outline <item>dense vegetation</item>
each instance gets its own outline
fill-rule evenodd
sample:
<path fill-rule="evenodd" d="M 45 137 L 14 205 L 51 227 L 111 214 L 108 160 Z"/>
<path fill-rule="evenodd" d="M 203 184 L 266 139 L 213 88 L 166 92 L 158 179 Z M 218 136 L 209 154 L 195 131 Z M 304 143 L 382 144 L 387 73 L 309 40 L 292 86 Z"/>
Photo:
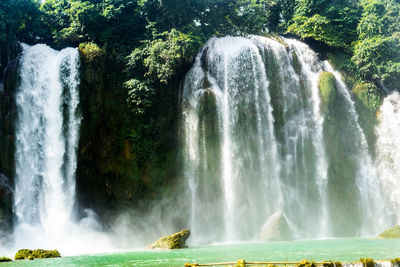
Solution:
<path fill-rule="evenodd" d="M 82 78 L 81 101 L 83 120 L 79 150 L 78 189 L 86 194 L 81 194 L 81 202 L 87 205 L 113 205 L 112 200 L 137 200 L 147 196 L 158 197 L 159 189 L 173 182 L 173 177 L 179 177 L 176 166 L 177 159 L 178 105 L 180 84 L 184 75 L 190 66 L 199 48 L 212 36 L 259 34 L 291 34 L 317 43 L 339 69 L 349 74 L 347 80 L 359 100 L 357 104 L 375 114 L 380 99 L 378 90 L 392 90 L 400 86 L 400 0 L 47 0 L 40 4 L 37 0 L 1 0 L 0 5 L 0 71 L 18 54 L 17 41 L 33 44 L 43 42 L 59 49 L 68 46 L 79 47 L 82 60 Z"/>

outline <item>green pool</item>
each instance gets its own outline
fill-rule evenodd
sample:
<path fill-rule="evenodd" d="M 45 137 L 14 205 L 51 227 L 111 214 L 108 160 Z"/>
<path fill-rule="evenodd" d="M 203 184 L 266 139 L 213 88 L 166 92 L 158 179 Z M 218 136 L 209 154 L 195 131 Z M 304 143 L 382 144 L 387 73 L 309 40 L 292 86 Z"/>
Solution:
<path fill-rule="evenodd" d="M 2 267 L 7 265 L 12 266 L 183 266 L 185 262 L 199 263 L 236 261 L 243 258 L 249 261 L 299 261 L 302 259 L 307 259 L 317 261 L 330 260 L 350 262 L 359 260 L 362 257 L 369 257 L 378 260 L 392 259 L 396 257 L 400 257 L 400 240 L 367 239 L 345 239 L 311 240 L 249 244 L 204 246 L 172 251 L 142 251 L 119 253 L 107 254 L 85 255 L 55 259 L 28 261 L 23 261 L 8 263 L 3 263 Z"/>

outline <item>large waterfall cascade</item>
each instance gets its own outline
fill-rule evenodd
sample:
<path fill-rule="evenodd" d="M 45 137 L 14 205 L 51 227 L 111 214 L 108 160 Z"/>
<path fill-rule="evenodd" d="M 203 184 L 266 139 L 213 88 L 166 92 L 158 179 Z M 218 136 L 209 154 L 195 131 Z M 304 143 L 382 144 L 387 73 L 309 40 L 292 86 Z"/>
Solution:
<path fill-rule="evenodd" d="M 399 160 L 400 146 L 397 135 L 400 130 L 400 93 L 393 93 L 384 100 L 379 113 L 379 123 L 376 128 L 376 156 L 372 157 L 350 92 L 340 75 L 327 61 L 323 61 L 304 43 L 293 39 L 252 36 L 215 38 L 210 39 L 198 55 L 184 82 L 182 102 L 182 133 L 183 173 L 187 181 L 187 198 L 190 203 L 189 225 L 192 233 L 191 242 L 195 244 L 218 242 L 258 241 L 264 228 L 277 222 L 286 224 L 284 237 L 290 239 L 334 237 L 344 235 L 374 235 L 387 227 L 400 222 Z M 79 55 L 77 49 L 68 48 L 58 52 L 44 45 L 24 46 L 20 59 L 19 82 L 15 97 L 17 109 L 15 151 L 16 168 L 14 202 L 16 221 L 13 246 L 2 250 L 29 248 L 59 249 L 63 255 L 68 255 L 104 251 L 115 251 L 116 247 L 108 235 L 101 231 L 93 213 L 89 211 L 84 219 L 78 220 L 75 210 L 75 173 L 77 165 L 77 149 L 81 119 L 79 113 Z M 337 106 L 334 114 L 326 114 L 320 95 L 319 80 L 323 71 L 332 73 L 336 81 Z M 346 166 L 339 165 L 346 160 Z"/>
<path fill-rule="evenodd" d="M 90 212 L 83 220 L 78 221 L 74 212 L 75 200 L 75 172 L 77 164 L 77 149 L 81 119 L 78 111 L 79 99 L 79 55 L 77 49 L 67 48 L 61 51 L 56 51 L 42 44 L 33 46 L 23 45 L 23 52 L 20 59 L 20 82 L 16 94 L 16 104 L 17 108 L 15 157 L 16 166 L 14 202 L 14 209 L 16 216 L 16 223 L 14 231 L 14 248 L 58 248 L 64 255 L 101 250 L 108 246 L 107 237 L 96 231 L 97 225 Z"/>
<path fill-rule="evenodd" d="M 281 214 L 288 225 L 291 238 L 319 238 L 336 236 L 339 229 L 351 224 L 354 230 L 348 230 L 354 235 L 373 235 L 392 222 L 382 207 L 386 203 L 381 191 L 376 169 L 373 161 L 350 94 L 340 75 L 327 61 L 323 61 L 305 44 L 296 40 L 281 38 L 251 37 L 228 37 L 211 39 L 197 56 L 195 64 L 186 77 L 183 91 L 182 112 L 183 153 L 184 163 L 183 173 L 187 179 L 191 205 L 190 227 L 193 233 L 192 242 L 227 242 L 259 239 L 260 232 L 264 224 Z M 329 180 L 339 156 L 327 149 L 326 124 L 332 124 L 322 110 L 318 83 L 321 72 L 331 72 L 336 80 L 337 94 L 346 109 L 339 114 L 343 117 L 338 127 L 344 127 L 348 129 L 338 142 L 343 142 L 345 156 L 350 162 L 350 170 L 357 169 L 350 181 L 357 190 L 350 198 L 353 202 L 337 204 L 341 200 L 331 188 L 340 191 L 337 180 Z M 345 209 L 359 211 L 359 215 L 343 214 Z M 348 174 L 340 179 L 350 179 Z M 357 221 L 352 216 L 360 216 Z"/>

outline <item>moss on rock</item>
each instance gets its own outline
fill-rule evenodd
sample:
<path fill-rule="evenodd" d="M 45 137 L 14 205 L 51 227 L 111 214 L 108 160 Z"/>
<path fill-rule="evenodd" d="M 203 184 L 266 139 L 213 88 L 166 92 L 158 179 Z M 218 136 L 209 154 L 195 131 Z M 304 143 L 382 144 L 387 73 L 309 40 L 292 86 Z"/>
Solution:
<path fill-rule="evenodd" d="M 337 97 L 337 87 L 336 80 L 334 76 L 331 72 L 321 72 L 319 76 L 318 85 L 321 98 L 321 108 L 324 113 L 328 112 L 333 109 L 332 108 Z"/>
<path fill-rule="evenodd" d="M 352 91 L 356 97 L 360 100 L 367 109 L 374 113 L 378 110 L 381 103 L 381 95 L 378 89 L 375 84 L 371 83 L 359 82 L 361 83 L 355 83 L 357 84 L 353 87 Z"/>
<path fill-rule="evenodd" d="M 311 262 L 305 259 L 301 260 L 297 265 L 297 267 L 316 267 L 316 264 L 315 263 L 311 261 Z"/>
<path fill-rule="evenodd" d="M 190 231 L 188 230 L 183 230 L 181 231 L 170 235 L 164 236 L 159 239 L 150 246 L 151 249 L 159 248 L 164 249 L 174 249 L 187 248 L 186 241 L 189 237 L 190 235 Z"/>
<path fill-rule="evenodd" d="M 5 257 L 0 257 L 0 262 L 10 262 L 13 260 L 11 258 Z"/>
<path fill-rule="evenodd" d="M 400 266 L 400 258 L 396 258 L 392 260 L 391 261 L 392 266 Z"/>
<path fill-rule="evenodd" d="M 28 249 L 22 249 L 20 250 L 16 253 L 14 258 L 16 259 L 14 260 L 20 260 L 27 259 L 30 255 L 31 257 L 32 251 L 33 250 Z"/>
<path fill-rule="evenodd" d="M 15 255 L 15 260 L 22 260 L 26 259 L 31 260 L 39 258 L 54 258 L 61 257 L 60 253 L 56 250 L 49 250 L 37 249 L 33 250 L 27 249 L 20 249 Z"/>
<path fill-rule="evenodd" d="M 375 265 L 375 261 L 371 258 L 361 258 L 360 260 L 363 265 L 363 267 L 374 267 Z"/>
<path fill-rule="evenodd" d="M 323 267 L 341 267 L 343 266 L 341 262 L 328 261 L 324 261 L 322 264 Z"/>
<path fill-rule="evenodd" d="M 392 239 L 400 239 L 400 225 L 397 225 L 393 227 L 388 229 L 383 232 L 378 236 L 379 238 Z"/>
<path fill-rule="evenodd" d="M 293 67 L 296 73 L 299 74 L 300 74 L 301 70 L 301 65 L 299 61 L 299 59 L 295 51 L 293 50 L 291 50 L 292 57 L 293 63 Z"/>

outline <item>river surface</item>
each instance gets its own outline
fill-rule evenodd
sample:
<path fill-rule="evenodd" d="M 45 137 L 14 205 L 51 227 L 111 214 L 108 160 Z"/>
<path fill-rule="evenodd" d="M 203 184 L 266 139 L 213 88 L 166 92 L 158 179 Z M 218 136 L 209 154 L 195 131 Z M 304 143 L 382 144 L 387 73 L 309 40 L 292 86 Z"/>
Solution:
<path fill-rule="evenodd" d="M 312 260 L 317 262 L 328 260 L 347 262 L 357 261 L 361 258 L 369 257 L 378 260 L 388 260 L 400 256 L 400 239 L 387 240 L 381 239 L 351 239 L 306 240 L 299 241 L 228 245 L 214 245 L 169 251 L 141 251 L 107 254 L 85 255 L 55 259 L 51 259 L 28 261 L 19 261 L 11 263 L 6 263 L 3 265 L 16 266 L 183 266 L 186 262 L 195 263 L 230 262 L 235 262 L 240 259 L 244 259 L 247 261 L 278 261 L 295 262 L 305 259 Z"/>

